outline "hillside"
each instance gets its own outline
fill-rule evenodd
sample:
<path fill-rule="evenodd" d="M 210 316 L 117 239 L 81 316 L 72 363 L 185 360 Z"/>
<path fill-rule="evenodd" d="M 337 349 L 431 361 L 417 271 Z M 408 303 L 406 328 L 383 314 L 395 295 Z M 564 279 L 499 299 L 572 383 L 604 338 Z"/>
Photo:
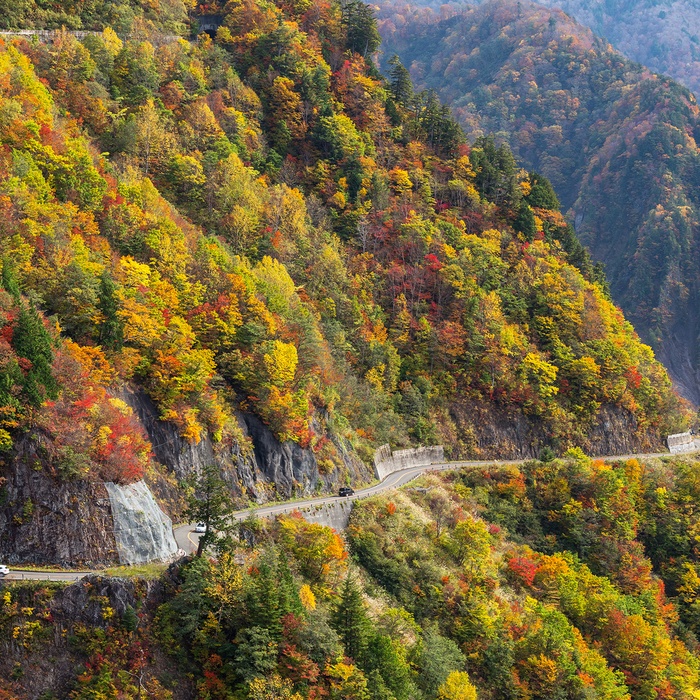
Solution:
<path fill-rule="evenodd" d="M 691 0 L 668 0 L 661 3 L 655 0 L 539 0 L 538 4 L 549 8 L 561 10 L 605 40 L 628 58 L 658 73 L 670 76 L 693 91 L 697 95 L 700 91 L 700 8 Z M 427 8 L 443 15 L 453 14 L 469 6 L 481 5 L 483 0 L 462 1 L 419 0 L 410 4 L 414 11 Z M 397 6 L 405 5 L 388 0 L 382 0 L 377 3 L 385 17 L 390 18 Z"/>
<path fill-rule="evenodd" d="M 700 7 L 690 0 L 674 0 L 662 3 L 651 0 L 618 0 L 614 3 L 601 0 L 541 0 L 541 4 L 562 10 L 606 39 L 626 56 L 657 72 L 670 76 L 692 90 L 696 95 L 700 94 Z"/>
<path fill-rule="evenodd" d="M 604 263 L 612 294 L 645 340 L 653 345 L 685 397 L 700 402 L 700 359 L 698 352 L 700 294 L 698 260 L 698 183 L 700 115 L 696 101 L 686 89 L 627 60 L 566 15 L 530 3 L 495 0 L 443 19 L 426 9 L 411 9 L 399 4 L 383 10 L 382 31 L 386 41 L 385 56 L 398 52 L 420 88 L 433 88 L 456 112 L 470 139 L 489 132 L 510 143 L 519 161 L 550 179 L 582 242 L 590 248 L 594 258 Z"/>
<path fill-rule="evenodd" d="M 0 423 L 3 450 L 0 552 L 16 561 L 58 560 L 75 541 L 74 502 L 104 503 L 102 482 L 131 483 L 144 477 L 172 502 L 178 483 L 209 463 L 217 464 L 240 505 L 330 489 L 369 480 L 376 446 L 444 443 L 451 456 L 537 456 L 545 446 L 560 452 L 577 445 L 599 455 L 660 449 L 664 435 L 687 424 L 687 415 L 663 368 L 607 296 L 603 279 L 563 219 L 548 181 L 519 168 L 509 151 L 486 140 L 469 146 L 448 110 L 434 96 L 384 81 L 367 57 L 380 44 L 372 12 L 362 3 L 289 6 L 250 2 L 223 7 L 218 35 L 189 41 L 171 38 L 145 10 L 124 40 L 109 27 L 80 41 L 64 30 L 49 44 L 15 38 L 0 45 L 0 260 L 2 264 Z M 91 512 L 84 517 L 103 537 L 106 511 Z M 98 553 L 73 552 L 60 562 L 101 561 Z M 73 10 L 90 27 L 93 4 Z"/>
<path fill-rule="evenodd" d="M 91 577 L 72 586 L 17 584 L 4 587 L 0 602 L 0 695 L 7 700 L 55 696 L 86 700 L 97 697 L 250 699 L 461 700 L 531 697 L 676 700 L 696 697 L 700 691 L 698 651 L 700 576 L 695 540 L 700 463 L 693 460 L 599 462 L 573 450 L 561 460 L 425 476 L 404 489 L 355 504 L 346 543 L 336 532 L 292 514 L 271 522 L 250 519 L 241 526 L 241 537 L 222 546 L 216 558 L 193 559 L 172 567 L 158 580 Z"/>

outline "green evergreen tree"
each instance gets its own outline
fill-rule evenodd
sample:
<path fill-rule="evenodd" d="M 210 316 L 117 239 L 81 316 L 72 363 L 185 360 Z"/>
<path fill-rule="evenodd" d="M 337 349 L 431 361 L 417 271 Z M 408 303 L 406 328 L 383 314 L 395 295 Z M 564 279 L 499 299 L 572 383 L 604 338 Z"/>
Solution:
<path fill-rule="evenodd" d="M 275 639 L 279 639 L 282 630 L 281 619 L 289 610 L 286 608 L 287 600 L 282 601 L 282 588 L 278 579 L 276 555 L 272 552 L 267 552 L 258 565 L 246 595 L 246 604 L 249 622 L 252 626 L 267 630 Z"/>
<path fill-rule="evenodd" d="M 405 108 L 409 106 L 414 96 L 413 85 L 408 71 L 403 65 L 396 54 L 388 61 L 391 67 L 389 72 L 390 80 L 390 92 L 394 102 Z"/>
<path fill-rule="evenodd" d="M 304 610 L 293 575 L 286 558 L 282 556 L 278 556 L 276 571 L 279 591 L 279 601 L 280 615 L 283 616 L 291 613 L 298 616 L 302 615 Z"/>
<path fill-rule="evenodd" d="M 232 529 L 231 517 L 233 506 L 228 486 L 221 478 L 218 466 L 214 465 L 207 465 L 202 469 L 201 473 L 190 478 L 188 485 L 190 490 L 185 516 L 190 522 L 201 522 L 205 524 L 206 531 L 200 538 L 196 556 L 201 557 L 205 549 L 211 545 L 215 546 L 225 541 L 227 533 Z"/>
<path fill-rule="evenodd" d="M 346 28 L 346 47 L 364 57 L 370 56 L 378 50 L 381 40 L 377 27 L 376 17 L 373 8 L 360 0 L 352 0 L 343 6 L 343 22 Z"/>
<path fill-rule="evenodd" d="M 139 622 L 138 617 L 134 609 L 131 605 L 128 605 L 122 617 L 122 625 L 124 629 L 131 633 L 135 632 L 138 627 Z"/>
<path fill-rule="evenodd" d="M 20 310 L 12 338 L 12 346 L 19 357 L 29 362 L 29 366 L 24 368 L 23 387 L 23 392 L 30 404 L 37 407 L 47 398 L 57 398 L 58 386 L 52 372 L 53 354 L 51 337 L 45 327 L 41 318 L 33 305 L 27 306 L 23 305 Z"/>
<path fill-rule="evenodd" d="M 531 186 L 531 190 L 526 199 L 531 206 L 555 211 L 559 211 L 561 206 L 557 196 L 549 180 L 535 172 L 529 174 L 529 178 Z"/>
<path fill-rule="evenodd" d="M 405 658 L 399 651 L 395 642 L 388 635 L 380 634 L 374 634 L 369 641 L 364 670 L 378 673 L 383 681 L 383 684 L 397 700 L 407 700 L 417 695 L 417 689 L 411 678 L 411 669 Z M 385 695 L 379 684 L 380 692 Z"/>
<path fill-rule="evenodd" d="M 2 263 L 2 286 L 13 298 L 19 304 L 20 296 L 20 288 L 13 268 L 11 263 L 7 258 L 3 258 Z"/>
<path fill-rule="evenodd" d="M 517 211 L 522 195 L 517 179 L 517 165 L 512 153 L 506 144 L 497 147 L 493 138 L 490 136 L 477 139 L 474 144 L 471 155 L 472 164 L 476 173 L 475 181 L 480 194 L 489 201 L 506 210 Z"/>
<path fill-rule="evenodd" d="M 524 201 L 522 201 L 519 207 L 517 216 L 513 224 L 515 230 L 523 234 L 527 241 L 533 241 L 536 233 L 536 226 L 534 214 L 530 206 Z"/>
<path fill-rule="evenodd" d="M 102 314 L 104 319 L 101 323 L 99 329 L 99 341 L 102 346 L 109 350 L 118 350 L 122 347 L 123 341 L 123 324 L 118 315 L 119 306 L 115 294 L 116 286 L 109 272 L 106 269 L 101 276 L 100 282 L 98 307 Z"/>
<path fill-rule="evenodd" d="M 346 654 L 356 662 L 361 665 L 364 659 L 370 638 L 371 624 L 367 614 L 360 589 L 354 576 L 349 575 L 344 584 L 340 600 L 332 616 L 332 622 L 342 641 Z"/>

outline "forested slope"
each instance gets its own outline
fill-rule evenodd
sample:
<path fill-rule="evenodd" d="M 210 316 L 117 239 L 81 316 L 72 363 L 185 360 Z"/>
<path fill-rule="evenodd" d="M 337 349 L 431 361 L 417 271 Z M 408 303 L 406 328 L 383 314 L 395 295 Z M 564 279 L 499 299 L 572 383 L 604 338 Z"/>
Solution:
<path fill-rule="evenodd" d="M 241 525 L 240 536 L 222 543 L 215 556 L 179 562 L 158 581 L 92 577 L 66 589 L 48 585 L 15 584 L 3 589 L 0 606 L 0 694 L 5 700 L 54 696 L 86 700 L 98 697 L 208 698 L 374 700 L 473 700 L 480 698 L 651 700 L 696 698 L 700 690 L 698 647 L 700 583 L 697 547 L 699 462 L 686 459 L 602 463 L 573 450 L 560 460 L 425 476 L 404 489 L 356 503 L 346 543 L 333 530 L 289 514 L 271 523 L 251 518 Z"/>
<path fill-rule="evenodd" d="M 538 4 L 549 8 L 562 10 L 581 24 L 592 30 L 596 35 L 609 41 L 613 47 L 627 57 L 658 73 L 670 76 L 697 94 L 700 90 L 700 10 L 693 0 L 671 0 L 661 3 L 656 0 L 539 0 Z M 445 3 L 437 0 L 418 0 L 409 4 L 416 10 L 427 8 L 444 15 L 451 14 L 467 7 L 483 4 L 483 0 L 464 1 L 454 0 Z M 377 3 L 381 9 L 386 7 L 387 18 L 391 16 L 398 5 L 391 1 L 382 0 Z"/>
<path fill-rule="evenodd" d="M 606 295 L 598 274 L 560 214 L 548 182 L 518 168 L 510 153 L 486 140 L 469 147 L 448 111 L 432 95 L 384 81 L 367 58 L 380 44 L 371 10 L 361 3 L 278 5 L 250 1 L 221 7 L 223 24 L 216 37 L 164 42 L 158 13 L 139 19 L 141 31 L 124 41 L 110 28 L 81 42 L 64 32 L 48 45 L 17 39 L 0 46 L 1 183 L 0 250 L 3 274 L 2 439 L 6 451 L 37 429 L 54 478 L 133 480 L 142 474 L 150 452 L 128 406 L 116 397 L 124 386 L 148 394 L 162 420 L 174 425 L 182 439 L 236 445 L 246 442 L 235 416 L 239 410 L 259 416 L 278 440 L 313 450 L 320 470 L 343 469 L 343 457 L 329 433 L 347 440 L 368 463 L 375 445 L 445 442 L 454 454 L 535 454 L 546 444 L 560 450 L 576 443 L 598 451 L 656 448 L 665 432 L 683 425 L 683 411 L 664 371 Z M 73 10 L 88 26 L 87 5 Z"/>
<path fill-rule="evenodd" d="M 582 241 L 589 246 L 594 258 L 604 262 L 614 300 L 620 304 L 645 339 L 653 345 L 687 398 L 700 401 L 698 342 L 699 327 L 698 206 L 697 172 L 700 162 L 697 143 L 700 114 L 694 97 L 684 88 L 629 61 L 564 14 L 528 2 L 492 1 L 442 20 L 428 10 L 408 9 L 398 4 L 384 10 L 382 27 L 387 43 L 386 56 L 398 51 L 420 87 L 431 87 L 452 106 L 470 137 L 492 132 L 510 143 L 521 162 L 550 178 Z"/>
<path fill-rule="evenodd" d="M 695 2 L 687 0 L 673 0 L 669 2 L 659 3 L 654 0 L 619 0 L 612 2 L 601 0 L 542 0 L 541 4 L 561 9 L 609 41 L 618 50 L 631 59 L 640 63 L 657 72 L 670 76 L 692 90 L 696 95 L 700 93 L 700 9 Z"/>

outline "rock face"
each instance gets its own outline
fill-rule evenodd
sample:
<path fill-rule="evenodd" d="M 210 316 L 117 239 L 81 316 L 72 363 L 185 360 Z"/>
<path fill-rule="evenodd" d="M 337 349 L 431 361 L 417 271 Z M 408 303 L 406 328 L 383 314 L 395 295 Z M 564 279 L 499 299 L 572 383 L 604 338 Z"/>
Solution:
<path fill-rule="evenodd" d="M 510 414 L 488 405 L 470 404 L 454 404 L 450 410 L 450 417 L 454 422 L 452 428 L 445 426 L 441 439 L 445 444 L 447 459 L 520 459 L 537 458 L 544 447 L 551 444 L 550 438 L 536 419 L 529 419 L 519 414 Z M 600 412 L 598 422 L 587 431 L 587 437 L 580 446 L 590 456 L 610 456 L 664 451 L 664 436 L 648 431 L 639 432 L 636 420 L 629 411 L 613 406 L 604 406 Z M 462 440 L 457 439 L 456 433 L 467 437 Z"/>
<path fill-rule="evenodd" d="M 75 689 L 75 677 L 85 662 L 84 642 L 77 641 L 76 634 L 83 635 L 80 639 L 93 638 L 101 629 L 122 625 L 126 612 L 132 609 L 149 620 L 160 603 L 164 602 L 168 578 L 176 573 L 171 570 L 164 580 L 155 581 L 112 577 L 89 576 L 74 584 L 64 587 L 52 584 L 37 592 L 37 587 L 29 583 L 12 587 L 12 598 L 22 607 L 36 607 L 38 603 L 51 617 L 51 634 L 42 638 L 40 643 L 25 649 L 19 644 L 13 644 L 8 634 L 0 642 L 0 679 L 8 679 L 21 668 L 21 677 L 13 689 L 18 696 L 30 700 L 45 698 L 68 698 Z M 185 700 L 196 696 L 196 691 L 175 663 L 156 648 L 149 666 L 149 678 L 161 675 L 175 679 L 173 700 Z"/>
<path fill-rule="evenodd" d="M 310 495 L 319 491 L 335 489 L 338 484 L 347 482 L 362 483 L 372 480 L 372 469 L 366 465 L 345 445 L 330 433 L 326 436 L 335 443 L 343 462 L 328 473 L 321 473 L 315 453 L 292 442 L 280 443 L 266 426 L 252 414 L 236 414 L 242 440 L 226 439 L 216 444 L 207 435 L 198 443 L 190 443 L 179 436 L 176 426 L 159 420 L 156 407 L 146 394 L 140 390 L 123 388 L 119 396 L 131 406 L 148 433 L 156 459 L 167 467 L 181 480 L 211 464 L 216 464 L 242 507 L 250 501 L 263 503 L 271 499 Z"/>
<path fill-rule="evenodd" d="M 158 560 L 163 561 L 171 559 L 176 553 L 178 548 L 173 535 L 172 521 L 159 507 L 145 482 L 141 481 L 124 486 L 109 482 L 105 484 L 110 500 L 114 526 L 114 534 L 121 564 L 128 565 Z"/>
<path fill-rule="evenodd" d="M 90 575 L 56 593 L 51 602 L 51 613 L 57 623 L 69 626 L 81 624 L 96 627 L 105 627 L 111 620 L 103 614 L 105 607 L 109 607 L 121 619 L 129 608 L 136 609 L 150 598 L 157 597 L 163 585 L 160 581 L 151 581 L 143 579 L 131 579 Z"/>
<path fill-rule="evenodd" d="M 51 475 L 50 466 L 45 460 L 41 441 L 34 436 L 26 436 L 20 440 L 14 453 L 0 467 L 0 559 L 5 563 L 45 564 L 49 563 L 63 566 L 95 567 L 118 561 L 109 496 L 103 484 L 85 481 L 65 482 Z"/>
<path fill-rule="evenodd" d="M 21 440 L 13 454 L 0 464 L 0 560 L 13 564 L 50 564 L 72 567 L 96 568 L 117 563 L 133 564 L 156 559 L 167 559 L 178 549 L 172 535 L 170 518 L 163 512 L 144 482 L 126 487 L 78 480 L 64 481 L 55 475 L 55 469 L 46 456 L 50 451 L 44 448 L 42 435 L 30 434 Z M 124 386 L 118 395 L 132 407 L 144 427 L 152 444 L 154 456 L 179 482 L 209 464 L 217 464 L 240 506 L 245 507 L 250 501 L 262 503 L 274 498 L 287 498 L 335 490 L 341 483 L 367 483 L 373 478 L 372 470 L 335 436 L 327 434 L 337 447 L 340 460 L 333 468 L 321 469 L 313 451 L 290 442 L 281 444 L 263 423 L 253 415 L 243 414 L 237 416 L 240 434 L 217 443 L 206 437 L 196 444 L 188 442 L 179 436 L 176 426 L 159 420 L 156 408 L 144 392 Z M 155 483 L 155 492 L 163 497 L 176 485 Z"/>

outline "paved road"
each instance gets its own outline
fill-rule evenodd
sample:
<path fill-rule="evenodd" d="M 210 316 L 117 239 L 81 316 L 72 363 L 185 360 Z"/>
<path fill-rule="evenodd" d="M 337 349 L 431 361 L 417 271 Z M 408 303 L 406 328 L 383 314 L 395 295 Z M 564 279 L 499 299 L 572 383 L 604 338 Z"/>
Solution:
<path fill-rule="evenodd" d="M 233 515 L 235 520 L 241 521 L 253 514 L 260 517 L 283 514 L 317 505 L 331 504 L 341 501 L 353 501 L 369 497 L 387 490 L 400 487 L 427 471 L 444 471 L 464 467 L 502 466 L 508 464 L 521 465 L 525 460 L 490 461 L 472 461 L 454 462 L 411 468 L 395 472 L 387 476 L 382 482 L 358 491 L 351 497 L 326 496 L 261 507 L 238 512 Z M 13 571 L 0 581 L 42 580 L 74 582 L 93 572 L 59 572 L 37 571 Z M 200 534 L 194 533 L 194 524 L 179 526 L 174 530 L 175 538 L 179 547 L 189 553 L 196 550 Z M 616 459 L 645 458 L 669 456 L 669 452 L 655 454 L 602 457 L 599 459 Z"/>
<path fill-rule="evenodd" d="M 86 571 L 80 572 L 63 572 L 41 571 L 17 570 L 10 570 L 10 573 L 3 577 L 0 577 L 0 582 L 4 581 L 9 582 L 13 581 L 32 580 L 40 580 L 62 582 L 74 582 L 79 580 L 93 572 Z"/>
<path fill-rule="evenodd" d="M 428 470 L 450 470 L 462 466 L 462 462 L 418 467 L 395 472 L 389 475 L 381 482 L 370 487 L 356 491 L 354 495 L 349 497 L 327 496 L 288 502 L 236 512 L 232 517 L 237 521 L 241 521 L 253 514 L 260 517 L 290 513 L 296 510 L 307 509 L 316 505 L 330 504 L 342 501 L 352 501 L 368 497 L 389 489 L 396 488 L 407 483 Z M 174 529 L 175 538 L 179 547 L 188 552 L 192 552 L 196 550 L 200 535 L 194 532 L 194 524 L 187 524 Z M 492 462 L 478 462 L 468 463 L 472 466 L 481 466 L 492 465 Z"/>
<path fill-rule="evenodd" d="M 296 510 L 308 509 L 312 506 L 330 504 L 347 500 L 353 501 L 369 497 L 387 490 L 400 487 L 427 471 L 442 471 L 465 467 L 481 468 L 487 466 L 502 466 L 508 464 L 520 465 L 527 460 L 510 460 L 498 461 L 490 460 L 488 461 L 472 461 L 452 462 L 411 468 L 395 472 L 389 475 L 381 482 L 365 489 L 358 490 L 354 495 L 349 497 L 327 496 L 261 507 L 238 512 L 233 515 L 234 519 L 238 521 L 244 520 L 252 514 L 261 517 L 290 513 Z M 194 524 L 187 524 L 174 529 L 175 538 L 179 547 L 189 553 L 196 551 L 200 535 L 194 532 Z M 614 459 L 647 458 L 669 456 L 669 452 L 643 455 L 628 455 L 608 457 L 602 457 L 599 459 Z"/>

